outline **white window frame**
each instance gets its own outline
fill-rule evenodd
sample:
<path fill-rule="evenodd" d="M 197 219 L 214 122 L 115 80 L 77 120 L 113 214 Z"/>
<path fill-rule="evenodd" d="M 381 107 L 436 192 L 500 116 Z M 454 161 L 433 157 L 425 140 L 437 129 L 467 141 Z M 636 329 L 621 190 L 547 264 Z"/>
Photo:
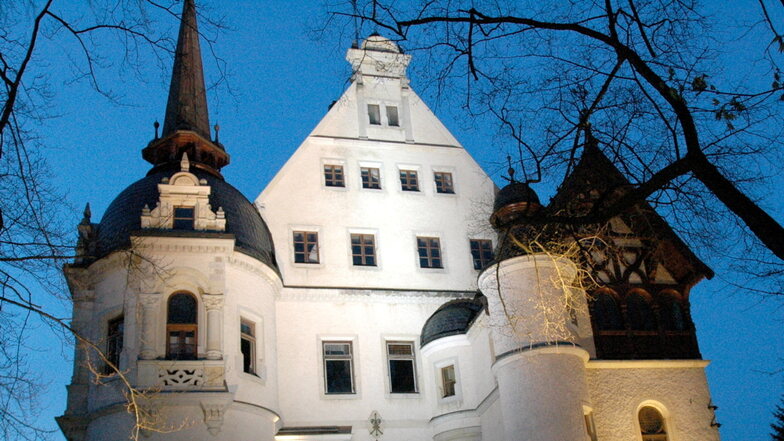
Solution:
<path fill-rule="evenodd" d="M 358 161 L 357 164 L 358 173 L 357 176 L 357 188 L 361 191 L 365 191 L 378 193 L 386 190 L 385 174 L 384 172 L 383 163 L 379 162 L 363 161 Z M 363 168 L 371 168 L 378 169 L 379 175 L 379 184 L 380 188 L 364 188 L 362 181 L 362 176 L 361 176 Z"/>
<path fill-rule="evenodd" d="M 319 380 L 320 398 L 328 400 L 344 400 L 361 399 L 360 367 L 359 362 L 360 356 L 359 347 L 356 335 L 337 334 L 317 335 L 317 344 L 319 371 L 318 376 Z M 353 393 L 327 393 L 326 374 L 326 365 L 324 355 L 324 342 L 351 343 L 352 353 L 352 379 Z"/>
<path fill-rule="evenodd" d="M 242 372 L 251 375 L 257 376 L 258 367 L 257 344 L 257 333 L 256 329 L 257 327 L 255 322 L 241 316 L 240 319 L 240 354 L 242 357 Z M 245 371 L 244 366 L 245 356 L 242 352 L 242 341 L 247 339 L 250 343 L 250 371 Z M 251 334 L 247 334 L 242 331 L 243 324 L 247 324 L 251 330 Z"/>
<path fill-rule="evenodd" d="M 359 228 L 348 228 L 346 234 L 347 253 L 348 267 L 354 270 L 369 271 L 378 271 L 382 269 L 382 262 L 380 254 L 380 250 L 381 248 L 379 231 L 375 229 Z M 353 265 L 353 258 L 351 236 L 353 234 L 359 234 L 372 235 L 374 236 L 375 266 L 361 265 Z"/>
<path fill-rule="evenodd" d="M 433 194 L 439 197 L 456 197 L 460 192 L 458 187 L 456 171 L 454 167 L 442 166 L 432 166 L 430 176 L 431 186 Z M 451 174 L 452 182 L 452 193 L 438 193 L 435 178 L 436 173 L 447 173 Z"/>
<path fill-rule="evenodd" d="M 443 233 L 436 231 L 414 231 L 412 237 L 414 260 L 415 266 L 418 272 L 433 273 L 448 273 L 447 267 L 448 269 L 447 248 L 445 242 Z M 441 268 L 433 267 L 420 267 L 418 240 L 420 238 L 438 238 L 441 257 Z"/>
<path fill-rule="evenodd" d="M 239 326 L 243 320 L 253 324 L 254 328 L 255 347 L 254 360 L 255 369 L 253 374 L 244 372 L 243 368 L 243 356 L 241 352 L 241 347 L 237 348 L 236 362 L 237 370 L 244 378 L 253 380 L 261 384 L 265 384 L 266 376 L 265 350 L 264 339 L 264 321 L 262 317 L 254 312 L 250 309 L 239 305 L 236 311 L 235 321 Z M 241 333 L 237 342 L 241 345 Z"/>
<path fill-rule="evenodd" d="M 328 190 L 335 191 L 347 191 L 351 185 L 349 177 L 350 177 L 350 171 L 346 160 L 338 158 L 322 158 L 320 162 L 320 167 L 318 172 L 320 177 L 321 187 Z M 333 186 L 327 186 L 324 166 L 343 166 L 343 181 L 344 185 L 343 187 Z"/>
<path fill-rule="evenodd" d="M 421 165 L 409 164 L 401 164 L 397 164 L 395 180 L 396 180 L 396 188 L 397 192 L 407 195 L 423 195 L 427 192 L 427 187 L 423 180 L 423 170 Z M 400 171 L 415 171 L 417 174 L 418 191 L 411 191 L 403 190 L 400 181 Z"/>
<path fill-rule="evenodd" d="M 388 338 L 384 340 L 384 349 L 386 357 L 387 373 L 387 391 L 392 397 L 409 396 L 419 396 L 420 392 L 420 385 L 418 373 L 416 351 L 417 353 L 416 341 L 411 339 L 403 338 Z M 393 392 L 391 369 L 391 360 L 410 360 L 413 368 L 414 384 L 414 392 Z M 411 356 L 396 356 L 389 353 L 389 344 L 403 344 L 410 345 L 411 349 Z"/>
<path fill-rule="evenodd" d="M 461 377 L 459 364 L 457 358 L 448 358 L 434 363 L 434 373 L 436 384 L 438 403 L 439 405 L 462 401 L 462 377 Z M 455 378 L 455 395 L 444 397 L 443 382 L 442 369 L 450 366 L 454 366 Z"/>

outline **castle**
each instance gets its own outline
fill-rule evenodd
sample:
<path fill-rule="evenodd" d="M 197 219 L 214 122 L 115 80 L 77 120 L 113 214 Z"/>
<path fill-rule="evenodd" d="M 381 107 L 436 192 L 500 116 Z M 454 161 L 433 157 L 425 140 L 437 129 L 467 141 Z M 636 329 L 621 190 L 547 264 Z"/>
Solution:
<path fill-rule="evenodd" d="M 411 88 L 406 73 L 411 58 L 393 42 L 375 34 L 346 53 L 353 72 L 350 86 L 252 204 L 219 173 L 231 157 L 210 130 L 194 1 L 185 0 L 163 129 L 141 152 L 153 169 L 118 195 L 96 224 L 87 210 L 79 229 L 78 257 L 65 270 L 74 303 L 73 327 L 79 335 L 66 412 L 57 420 L 68 441 L 125 440 L 134 433 L 152 440 L 281 440 L 692 441 L 718 440 L 704 369 L 689 311 L 688 290 L 711 273 L 646 203 L 615 218 L 599 230 L 563 232 L 542 227 L 535 218 L 547 213 L 580 212 L 602 197 L 622 192 L 629 184 L 595 143 L 587 142 L 579 162 L 546 206 L 527 184 L 513 180 L 500 190 Z M 592 248 L 575 260 L 535 244 L 555 239 L 567 244 L 590 240 Z"/>

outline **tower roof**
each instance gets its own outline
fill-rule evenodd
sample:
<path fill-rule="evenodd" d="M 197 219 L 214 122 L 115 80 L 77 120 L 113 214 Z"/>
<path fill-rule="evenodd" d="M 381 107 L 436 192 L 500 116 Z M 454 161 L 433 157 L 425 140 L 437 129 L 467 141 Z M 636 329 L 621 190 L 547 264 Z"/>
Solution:
<path fill-rule="evenodd" d="M 156 137 L 142 152 L 143 158 L 155 166 L 149 173 L 153 174 L 164 169 L 176 169 L 184 153 L 187 153 L 193 166 L 220 178 L 219 170 L 229 163 L 229 156 L 217 139 L 217 125 L 215 142 L 211 140 L 206 94 L 197 23 L 196 8 L 193 0 L 185 0 L 184 3 L 173 67 L 162 137 L 158 139 L 156 126 Z"/>
<path fill-rule="evenodd" d="M 193 131 L 206 138 L 210 137 L 210 131 L 206 93 L 199 39 L 199 35 L 194 0 L 185 0 L 181 20 L 172 73 L 163 131 L 164 138 L 178 130 L 188 130 Z"/>

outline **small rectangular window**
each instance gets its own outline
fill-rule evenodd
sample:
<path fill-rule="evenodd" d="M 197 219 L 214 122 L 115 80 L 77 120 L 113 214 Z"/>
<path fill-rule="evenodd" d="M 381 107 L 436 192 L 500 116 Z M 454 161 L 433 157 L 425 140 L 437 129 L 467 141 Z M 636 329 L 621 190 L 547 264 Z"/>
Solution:
<path fill-rule="evenodd" d="M 442 268 L 442 259 L 440 247 L 440 242 L 439 238 L 431 237 L 417 237 L 417 243 L 420 268 Z"/>
<path fill-rule="evenodd" d="M 352 261 L 354 266 L 376 266 L 375 245 L 374 235 L 370 234 L 351 234 Z"/>
<path fill-rule="evenodd" d="M 194 230 L 195 207 L 174 207 L 173 229 L 178 230 Z"/>
<path fill-rule="evenodd" d="M 417 393 L 413 342 L 387 342 L 387 350 L 389 370 L 390 388 L 390 393 Z"/>
<path fill-rule="evenodd" d="M 343 166 L 341 165 L 324 165 L 325 186 L 330 187 L 345 187 L 345 182 Z"/>
<path fill-rule="evenodd" d="M 322 343 L 323 352 L 325 383 L 325 392 L 328 394 L 354 394 L 353 375 L 353 363 L 352 342 L 328 342 L 326 341 Z"/>
<path fill-rule="evenodd" d="M 294 259 L 295 263 L 306 263 L 315 264 L 319 263 L 318 234 L 317 232 L 301 231 L 293 231 Z"/>
<path fill-rule="evenodd" d="M 368 111 L 369 123 L 372 125 L 381 125 L 380 106 L 376 104 L 368 104 Z"/>
<path fill-rule="evenodd" d="M 492 242 L 490 240 L 474 239 L 470 239 L 470 249 L 473 261 L 474 270 L 481 270 L 491 262 L 494 258 L 492 246 Z"/>
<path fill-rule="evenodd" d="M 401 187 L 402 191 L 412 191 L 417 192 L 419 191 L 417 171 L 413 170 L 400 170 L 400 177 Z"/>
<path fill-rule="evenodd" d="M 362 188 L 369 189 L 380 189 L 380 170 L 377 168 L 362 167 L 361 172 Z"/>
<path fill-rule="evenodd" d="M 454 365 L 450 365 L 445 367 L 441 368 L 442 392 L 441 396 L 444 398 L 450 397 L 455 395 L 456 391 L 456 380 L 455 369 Z"/>
<path fill-rule="evenodd" d="M 105 354 L 107 361 L 119 369 L 120 355 L 123 348 L 124 316 L 120 316 L 109 321 L 107 327 L 106 350 Z M 104 371 L 107 374 L 114 374 L 115 370 L 107 364 Z"/>
<path fill-rule="evenodd" d="M 435 172 L 434 175 L 437 193 L 450 194 L 454 193 L 452 174 L 447 172 Z"/>
<path fill-rule="evenodd" d="M 245 320 L 241 320 L 240 326 L 241 336 L 240 347 L 243 358 L 243 372 L 253 374 L 256 372 L 256 349 L 255 328 L 255 324 Z"/>
<path fill-rule="evenodd" d="M 398 108 L 395 106 L 386 106 L 386 109 L 388 124 L 390 126 L 398 127 L 399 125 Z"/>

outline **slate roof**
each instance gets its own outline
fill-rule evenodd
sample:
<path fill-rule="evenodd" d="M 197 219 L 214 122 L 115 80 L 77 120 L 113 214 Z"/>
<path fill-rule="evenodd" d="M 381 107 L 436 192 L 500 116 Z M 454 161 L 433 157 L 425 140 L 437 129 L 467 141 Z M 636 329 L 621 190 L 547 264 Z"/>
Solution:
<path fill-rule="evenodd" d="M 220 237 L 231 233 L 235 238 L 235 249 L 259 260 L 277 271 L 272 238 L 269 229 L 254 206 L 235 188 L 223 180 L 205 172 L 191 169 L 199 179 L 205 179 L 211 187 L 209 201 L 213 210 L 223 207 L 226 218 L 226 232 L 217 233 L 193 231 L 184 234 L 195 237 Z M 151 210 L 157 206 L 159 198 L 158 185 L 164 177 L 170 177 L 174 172 L 170 170 L 152 174 L 132 184 L 120 193 L 109 206 L 98 225 L 96 259 L 103 257 L 114 251 L 128 247 L 130 243 L 130 236 L 136 232 L 140 233 L 142 208 L 147 204 Z M 176 232 L 170 230 L 144 230 L 142 234 L 169 236 Z"/>
<path fill-rule="evenodd" d="M 478 298 L 470 299 L 458 299 L 450 301 L 438 308 L 424 324 L 421 334 L 420 346 L 423 347 L 431 342 L 444 337 L 466 333 L 484 306 L 480 295 Z"/>
<path fill-rule="evenodd" d="M 503 187 L 496 195 L 493 212 L 497 211 L 507 205 L 522 202 L 540 204 L 540 201 L 537 194 L 530 187 L 527 183 L 519 182 L 513 182 Z"/>

